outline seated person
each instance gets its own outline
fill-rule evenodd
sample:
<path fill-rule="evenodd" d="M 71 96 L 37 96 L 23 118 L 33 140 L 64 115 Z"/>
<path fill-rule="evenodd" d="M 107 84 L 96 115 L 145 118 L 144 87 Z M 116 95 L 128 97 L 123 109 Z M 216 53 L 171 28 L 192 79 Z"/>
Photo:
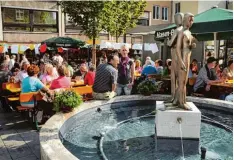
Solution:
<path fill-rule="evenodd" d="M 163 74 L 163 61 L 159 59 L 160 60 L 156 60 L 155 62 L 155 66 L 158 73 L 159 74 Z"/>
<path fill-rule="evenodd" d="M 87 85 L 93 85 L 94 84 L 95 76 L 95 67 L 93 66 L 92 65 L 89 69 L 89 70 L 85 76 L 84 80 L 84 84 Z"/>
<path fill-rule="evenodd" d="M 150 74 L 157 74 L 157 71 L 155 67 L 153 65 L 152 67 L 151 61 L 147 60 L 145 65 L 146 65 L 143 69 L 142 71 L 142 75 L 146 75 L 146 76 Z"/>
<path fill-rule="evenodd" d="M 135 72 L 141 73 L 142 72 L 141 61 L 140 60 L 136 60 L 135 63 Z"/>
<path fill-rule="evenodd" d="M 70 88 L 71 84 L 71 81 L 69 77 L 66 77 L 67 70 L 66 66 L 63 65 L 58 67 L 58 72 L 59 76 L 58 78 L 53 80 L 51 84 L 50 89 L 54 90 L 55 89 L 66 88 Z"/>
<path fill-rule="evenodd" d="M 108 57 L 108 63 L 105 63 L 101 64 L 97 67 L 95 79 L 93 87 L 93 95 L 94 99 L 100 99 L 107 100 L 113 98 L 116 94 L 115 92 L 117 84 L 118 72 L 117 68 L 119 63 L 119 57 L 116 55 L 112 55 Z"/>
<path fill-rule="evenodd" d="M 47 85 L 51 84 L 52 80 L 54 79 L 53 74 L 53 66 L 50 64 L 46 64 L 45 66 L 44 73 L 42 77 L 42 80 L 40 80 L 44 83 L 43 84 Z"/>
<path fill-rule="evenodd" d="M 65 65 L 66 66 L 68 71 L 67 76 L 68 77 L 72 77 L 74 72 L 73 68 L 67 63 L 69 62 L 63 61 L 63 65 Z"/>
<path fill-rule="evenodd" d="M 24 78 L 28 77 L 27 69 L 30 65 L 30 63 L 28 62 L 23 62 L 22 65 L 22 70 L 19 72 L 18 73 L 15 77 L 14 83 L 15 81 L 15 83 L 22 82 Z"/>
<path fill-rule="evenodd" d="M 149 62 L 146 61 L 150 61 L 150 63 L 153 67 L 154 63 L 151 59 L 152 58 L 148 56 L 147 58 L 146 56 L 146 60 L 144 66 L 143 64 L 143 69 L 147 66 Z"/>
<path fill-rule="evenodd" d="M 45 87 L 45 85 L 37 78 L 38 72 L 39 74 L 39 70 L 38 66 L 34 65 L 32 65 L 28 67 L 27 70 L 28 77 L 24 78 L 21 85 L 21 93 L 25 93 L 36 92 L 40 90 L 44 91 L 49 94 L 50 94 L 49 89 Z M 30 107 L 34 107 L 34 102 L 32 101 L 33 102 L 29 102 L 21 103 L 22 106 Z"/>
<path fill-rule="evenodd" d="M 165 62 L 167 62 L 165 68 L 163 72 L 163 76 L 170 76 L 171 74 L 171 65 L 172 61 L 169 59 Z"/>
<path fill-rule="evenodd" d="M 233 60 L 229 60 L 228 62 L 228 66 L 225 68 L 224 69 L 222 73 L 222 75 L 223 77 L 228 79 L 231 80 L 233 79 Z"/>
<path fill-rule="evenodd" d="M 197 76 L 195 84 L 193 88 L 194 90 L 194 92 L 198 93 L 205 94 L 206 97 L 212 97 L 211 95 L 213 94 L 209 93 L 210 89 L 212 83 L 216 82 L 220 82 L 223 80 L 219 80 L 214 70 L 216 63 L 217 60 L 213 57 L 211 57 L 207 59 L 207 63 L 199 72 L 198 76 Z"/>
<path fill-rule="evenodd" d="M 81 65 L 78 71 L 76 71 L 73 75 L 72 79 L 75 79 L 77 77 L 81 77 L 81 79 L 84 79 L 85 75 L 87 72 L 87 67 L 85 63 L 81 64 Z"/>

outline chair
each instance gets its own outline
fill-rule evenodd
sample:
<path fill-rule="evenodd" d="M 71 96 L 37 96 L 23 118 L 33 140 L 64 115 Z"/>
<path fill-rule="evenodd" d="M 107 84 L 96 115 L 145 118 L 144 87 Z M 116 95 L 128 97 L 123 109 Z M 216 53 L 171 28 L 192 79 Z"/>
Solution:
<path fill-rule="evenodd" d="M 92 87 L 93 86 L 81 86 L 83 87 L 78 87 L 72 88 L 73 91 L 83 96 L 83 100 L 86 101 L 92 99 L 92 97 L 88 97 L 87 95 L 92 95 L 93 92 Z"/>
<path fill-rule="evenodd" d="M 27 112 L 29 116 L 29 119 L 33 126 L 37 131 L 38 129 L 38 124 L 36 116 L 38 112 L 37 101 L 42 99 L 42 97 L 39 93 L 35 92 L 32 92 L 28 93 L 21 93 L 19 97 L 19 102 L 20 100 L 21 106 L 18 106 L 17 109 L 19 112 Z M 34 103 L 30 104 L 30 106 L 25 104 L 25 106 L 21 104 L 27 103 L 28 102 L 33 102 Z"/>

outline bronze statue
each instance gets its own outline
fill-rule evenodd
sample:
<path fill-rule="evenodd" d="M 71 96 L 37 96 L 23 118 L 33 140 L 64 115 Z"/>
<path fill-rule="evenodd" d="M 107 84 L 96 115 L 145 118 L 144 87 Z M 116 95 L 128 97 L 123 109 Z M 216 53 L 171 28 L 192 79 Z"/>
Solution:
<path fill-rule="evenodd" d="M 178 33 L 183 30 L 183 22 L 184 14 L 182 13 L 178 13 L 174 15 L 175 23 L 177 26 L 177 27 L 174 32 L 174 33 L 171 38 L 171 40 L 168 40 L 167 46 L 171 47 L 171 57 L 172 61 L 171 74 L 171 93 L 172 97 L 171 102 L 173 102 L 175 98 L 175 93 L 176 89 L 178 86 L 178 70 L 177 68 L 178 64 L 178 60 L 180 60 L 185 69 L 185 67 L 181 57 L 176 51 L 176 44 L 178 36 Z M 179 57 L 180 59 L 177 58 Z"/>
<path fill-rule="evenodd" d="M 183 30 L 181 30 L 178 34 L 178 36 L 176 46 L 176 50 L 178 58 L 176 70 L 178 71 L 178 88 L 176 89 L 175 98 L 173 102 L 174 106 L 175 104 L 177 105 L 181 108 L 188 110 L 192 109 L 186 104 L 186 86 L 188 78 L 189 69 L 190 63 L 191 49 L 196 47 L 195 38 L 192 36 L 190 31 L 189 30 L 191 27 L 193 23 L 194 19 L 194 15 L 190 13 L 186 13 L 184 16 L 183 23 Z M 182 61 L 180 61 L 180 58 L 182 58 Z"/>

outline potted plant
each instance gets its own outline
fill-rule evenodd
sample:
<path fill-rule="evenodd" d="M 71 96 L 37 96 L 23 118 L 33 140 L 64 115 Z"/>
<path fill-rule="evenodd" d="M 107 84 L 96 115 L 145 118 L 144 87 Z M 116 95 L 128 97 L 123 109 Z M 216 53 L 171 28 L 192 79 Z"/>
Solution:
<path fill-rule="evenodd" d="M 153 93 L 159 91 L 161 87 L 163 82 L 160 81 L 156 82 L 155 80 L 149 79 L 145 79 L 147 80 L 142 81 L 138 86 L 137 88 L 139 93 L 146 96 L 150 96 Z"/>
<path fill-rule="evenodd" d="M 54 94 L 56 95 L 55 96 L 53 103 L 55 112 L 56 111 L 57 112 L 61 111 L 65 113 L 70 112 L 75 108 L 79 106 L 83 101 L 82 102 L 82 97 L 75 92 L 73 91 L 63 91 L 59 93 Z"/>

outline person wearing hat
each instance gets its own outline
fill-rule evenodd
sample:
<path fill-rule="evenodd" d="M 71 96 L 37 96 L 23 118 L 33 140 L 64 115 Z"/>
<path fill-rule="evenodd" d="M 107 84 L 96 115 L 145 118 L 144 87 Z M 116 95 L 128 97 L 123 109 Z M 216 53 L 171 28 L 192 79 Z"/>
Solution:
<path fill-rule="evenodd" d="M 218 78 L 214 70 L 215 66 L 216 66 L 217 60 L 213 57 L 209 57 L 207 60 L 207 64 L 202 68 L 200 70 L 196 80 L 195 84 L 193 88 L 195 93 L 199 93 L 203 94 L 208 97 L 210 97 L 210 95 L 209 93 L 211 84 L 216 82 L 220 82 L 223 80 L 218 79 Z"/>

